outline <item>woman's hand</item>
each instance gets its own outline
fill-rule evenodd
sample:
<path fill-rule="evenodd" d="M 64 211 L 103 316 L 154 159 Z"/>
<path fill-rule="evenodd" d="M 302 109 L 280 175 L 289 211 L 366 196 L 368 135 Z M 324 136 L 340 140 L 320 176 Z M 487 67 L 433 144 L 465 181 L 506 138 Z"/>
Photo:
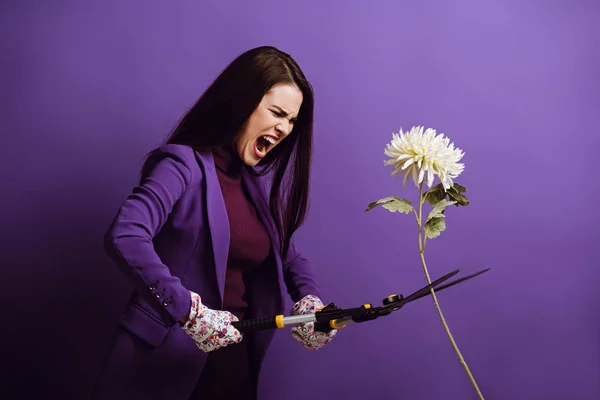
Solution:
<path fill-rule="evenodd" d="M 337 330 L 333 330 L 329 332 L 315 332 L 314 327 L 314 322 L 310 322 L 296 325 L 290 330 L 293 337 L 303 344 L 304 347 L 310 350 L 316 350 L 321 348 L 329 343 L 337 333 Z M 299 301 L 295 303 L 291 311 L 291 315 L 297 315 L 313 313 L 324 307 L 323 303 L 317 296 L 307 295 Z"/>
<path fill-rule="evenodd" d="M 192 302 L 189 315 L 182 327 L 185 332 L 193 339 L 199 349 L 205 352 L 210 352 L 234 343 L 240 343 L 243 337 L 240 332 L 230 324 L 239 319 L 227 311 L 213 310 L 208 308 L 202 304 L 200 296 L 196 293 L 190 291 Z"/>

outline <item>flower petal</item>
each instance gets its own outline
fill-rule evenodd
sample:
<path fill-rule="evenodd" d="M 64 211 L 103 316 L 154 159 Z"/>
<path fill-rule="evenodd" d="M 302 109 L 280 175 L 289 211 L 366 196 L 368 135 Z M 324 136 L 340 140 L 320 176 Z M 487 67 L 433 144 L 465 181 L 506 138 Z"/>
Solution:
<path fill-rule="evenodd" d="M 429 172 L 428 173 L 427 185 L 430 189 L 432 185 L 434 180 L 434 173 L 433 168 L 429 168 L 427 172 Z"/>
<path fill-rule="evenodd" d="M 418 170 L 413 164 L 412 169 L 412 177 L 416 187 L 420 186 L 418 184 Z"/>
<path fill-rule="evenodd" d="M 400 128 L 399 133 L 392 133 L 392 141 L 386 145 L 384 153 L 389 159 L 384 161 L 384 165 L 393 167 L 392 175 L 396 174 L 400 175 L 401 170 L 405 170 L 403 186 L 410 175 L 417 186 L 423 181 L 425 173 L 427 173 L 427 184 L 430 188 L 437 174 L 445 188 L 452 185 L 452 180 L 462 173 L 465 165 L 459 162 L 464 155 L 463 151 L 455 146 L 443 133 L 437 134 L 436 130 L 432 128 L 426 129 L 422 126 L 415 126 L 406 132 Z"/>

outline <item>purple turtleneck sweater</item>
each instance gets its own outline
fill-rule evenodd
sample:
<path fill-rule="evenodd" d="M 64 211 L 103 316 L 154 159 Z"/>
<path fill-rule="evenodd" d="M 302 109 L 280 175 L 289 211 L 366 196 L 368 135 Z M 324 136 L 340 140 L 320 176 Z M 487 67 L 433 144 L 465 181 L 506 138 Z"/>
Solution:
<path fill-rule="evenodd" d="M 240 170 L 245 166 L 233 147 L 229 146 L 213 152 L 218 179 L 222 192 L 228 216 L 230 228 L 230 245 L 227 265 L 223 309 L 230 312 L 241 320 L 245 315 L 248 305 L 244 295 L 246 291 L 244 276 L 260 266 L 268 258 L 271 246 L 270 239 L 242 182 Z M 248 351 L 246 339 L 241 342 L 229 345 L 209 354 L 199 381 L 190 399 L 224 399 L 247 400 L 254 399 Z"/>
<path fill-rule="evenodd" d="M 264 226 L 257 215 L 256 209 L 242 183 L 240 171 L 243 166 L 242 161 L 236 152 L 228 146 L 214 152 L 214 156 L 218 179 L 223 195 L 230 225 L 230 245 L 226 275 L 224 298 L 224 309 L 231 312 L 241 320 L 244 316 L 247 306 L 244 296 L 245 290 L 244 275 L 261 265 L 268 256 L 270 249 L 270 240 Z"/>

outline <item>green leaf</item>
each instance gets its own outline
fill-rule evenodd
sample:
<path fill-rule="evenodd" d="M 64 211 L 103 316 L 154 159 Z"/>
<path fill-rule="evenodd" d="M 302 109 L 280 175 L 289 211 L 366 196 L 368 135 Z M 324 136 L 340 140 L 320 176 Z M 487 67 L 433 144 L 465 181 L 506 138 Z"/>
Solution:
<path fill-rule="evenodd" d="M 469 200 L 462 193 L 467 191 L 466 187 L 454 182 L 452 187 L 447 190 L 448 191 L 443 191 L 441 184 L 438 185 L 432 189 L 441 190 L 443 194 L 443 198 L 447 198 L 451 200 L 455 201 L 455 207 L 462 206 L 466 206 L 470 204 Z M 430 205 L 434 205 L 438 202 L 433 202 L 429 201 Z M 441 189 L 437 188 L 441 186 Z"/>
<path fill-rule="evenodd" d="M 409 214 L 413 209 L 411 202 L 407 200 L 395 196 L 391 196 L 369 203 L 366 210 L 367 212 L 380 205 L 391 212 L 399 212 Z"/>
<path fill-rule="evenodd" d="M 452 205 L 456 203 L 455 201 L 447 201 L 446 199 L 442 199 L 437 203 L 436 204 L 432 210 L 431 210 L 426 219 L 426 223 L 435 218 L 445 218 L 444 213 L 446 207 Z"/>
<path fill-rule="evenodd" d="M 453 201 L 447 201 L 446 199 L 442 199 L 437 203 L 427 216 L 425 226 L 425 231 L 426 237 L 432 239 L 438 237 L 444 229 L 445 231 L 446 225 L 444 212 L 446 207 L 456 203 Z"/>
<path fill-rule="evenodd" d="M 448 191 L 448 194 L 451 199 L 455 201 L 457 207 L 458 206 L 468 206 L 470 203 L 466 196 L 460 193 L 451 191 Z"/>
<path fill-rule="evenodd" d="M 437 184 L 424 194 L 424 198 L 430 205 L 434 206 L 441 200 L 447 198 L 447 199 L 455 201 L 455 206 L 466 206 L 470 204 L 468 198 L 462 194 L 467 191 L 466 187 L 454 182 L 452 187 L 445 191 L 441 183 Z"/>
<path fill-rule="evenodd" d="M 456 201 L 456 206 L 466 206 L 470 204 L 469 200 L 462 194 L 468 190 L 464 186 L 457 184 L 459 183 L 454 182 L 452 187 L 447 192 L 449 198 Z"/>
<path fill-rule="evenodd" d="M 467 189 L 463 186 L 459 185 L 458 183 L 454 182 L 452 187 L 451 190 L 453 189 L 458 192 L 461 193 L 467 192 Z"/>
<path fill-rule="evenodd" d="M 445 230 L 446 226 L 445 220 L 443 216 L 441 217 L 435 217 L 428 220 L 425 225 L 425 233 L 426 237 L 432 239 L 438 237 L 441 233 L 441 232 Z"/>
<path fill-rule="evenodd" d="M 444 191 L 443 186 L 440 182 L 440 184 L 436 185 L 424 194 L 425 199 L 430 205 L 435 206 L 438 202 L 446 197 L 446 193 Z"/>

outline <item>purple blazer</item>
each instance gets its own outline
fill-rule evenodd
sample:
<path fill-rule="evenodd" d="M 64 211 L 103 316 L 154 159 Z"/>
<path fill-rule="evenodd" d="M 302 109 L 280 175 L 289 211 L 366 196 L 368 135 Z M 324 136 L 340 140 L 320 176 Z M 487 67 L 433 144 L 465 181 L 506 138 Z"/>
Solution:
<path fill-rule="evenodd" d="M 168 144 L 160 147 L 151 153 L 143 167 L 141 181 L 121 206 L 105 237 L 105 250 L 135 288 L 121 316 L 94 390 L 93 399 L 187 399 L 197 382 L 207 355 L 198 348 L 177 323 L 190 310 L 190 290 L 199 293 L 205 306 L 215 309 L 222 309 L 230 233 L 226 208 L 217 177 L 212 153 L 200 153 L 187 146 Z M 319 287 L 309 264 L 291 243 L 287 260 L 282 260 L 278 250 L 280 241 L 268 206 L 267 196 L 260 180 L 244 169 L 242 179 L 270 236 L 272 249 L 268 264 L 254 275 L 249 285 L 249 315 L 253 318 L 266 317 L 284 313 L 286 290 L 294 302 L 309 294 L 320 296 Z M 274 335 L 274 330 L 246 334 L 243 339 L 249 343 L 254 383 L 256 387 L 262 361 Z"/>

